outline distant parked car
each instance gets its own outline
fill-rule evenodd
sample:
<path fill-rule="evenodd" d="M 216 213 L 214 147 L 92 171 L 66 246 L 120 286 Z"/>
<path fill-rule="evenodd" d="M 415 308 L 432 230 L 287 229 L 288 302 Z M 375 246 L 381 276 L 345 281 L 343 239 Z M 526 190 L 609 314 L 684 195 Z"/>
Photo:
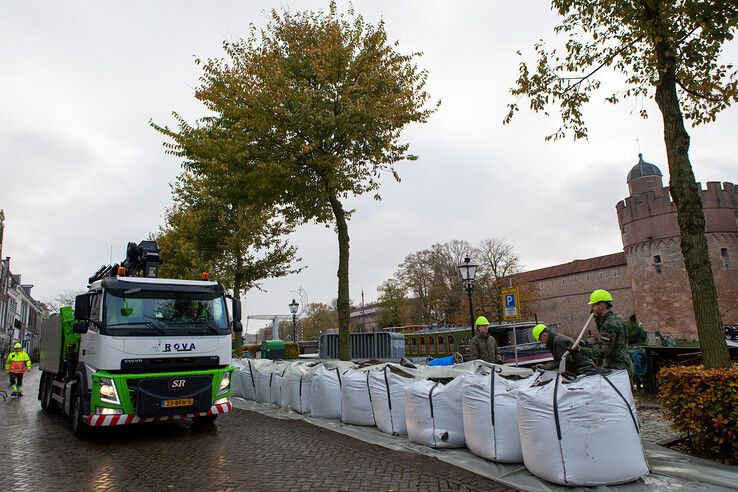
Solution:
<path fill-rule="evenodd" d="M 725 325 L 724 328 L 725 334 L 725 338 L 732 341 L 738 341 L 738 325 Z"/>

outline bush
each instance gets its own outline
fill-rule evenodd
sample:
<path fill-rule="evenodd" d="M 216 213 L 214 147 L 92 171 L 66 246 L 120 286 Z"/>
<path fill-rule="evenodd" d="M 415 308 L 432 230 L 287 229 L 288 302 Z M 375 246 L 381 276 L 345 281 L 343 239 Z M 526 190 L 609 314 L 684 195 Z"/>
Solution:
<path fill-rule="evenodd" d="M 250 352 L 252 355 L 252 357 L 255 357 L 257 352 L 261 351 L 261 345 L 243 345 L 242 348 L 242 352 Z"/>
<path fill-rule="evenodd" d="M 675 429 L 688 435 L 692 449 L 702 453 L 720 458 L 731 464 L 738 464 L 738 365 L 734 363 L 731 367 L 724 369 L 706 369 L 702 366 L 679 367 L 668 367 L 661 370 L 658 375 L 659 391 L 668 414 L 672 417 Z"/>
<path fill-rule="evenodd" d="M 629 345 L 640 345 L 644 344 L 647 340 L 647 333 L 639 324 L 635 322 L 630 321 L 626 322 L 627 338 Z"/>
<path fill-rule="evenodd" d="M 291 359 L 295 359 L 299 358 L 299 344 L 292 342 L 285 342 L 284 360 Z"/>

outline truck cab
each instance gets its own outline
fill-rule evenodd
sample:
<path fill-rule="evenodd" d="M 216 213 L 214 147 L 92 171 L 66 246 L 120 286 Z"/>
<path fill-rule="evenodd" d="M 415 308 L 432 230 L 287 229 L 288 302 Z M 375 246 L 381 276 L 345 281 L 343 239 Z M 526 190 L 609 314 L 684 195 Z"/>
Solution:
<path fill-rule="evenodd" d="M 75 435 L 82 436 L 92 427 L 123 425 L 191 417 L 198 424 L 210 423 L 220 414 L 231 410 L 231 332 L 240 330 L 240 304 L 233 297 L 233 320 L 230 320 L 226 304 L 227 295 L 221 283 L 205 280 L 181 280 L 125 275 L 125 268 L 119 267 L 114 273 L 93 277 L 86 293 L 77 297 L 73 314 L 71 308 L 61 308 L 59 330 L 41 334 L 41 363 L 42 377 L 38 394 L 44 411 L 61 410 L 70 416 Z"/>

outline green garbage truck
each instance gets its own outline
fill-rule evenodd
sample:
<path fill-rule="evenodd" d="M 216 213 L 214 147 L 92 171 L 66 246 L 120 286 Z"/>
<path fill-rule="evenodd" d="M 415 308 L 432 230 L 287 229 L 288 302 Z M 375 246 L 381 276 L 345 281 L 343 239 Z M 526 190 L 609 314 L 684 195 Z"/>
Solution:
<path fill-rule="evenodd" d="M 59 326 L 45 326 L 40 333 L 40 368 L 42 372 L 38 394 L 42 409 L 48 413 L 60 411 L 70 416 L 73 433 L 82 438 L 96 427 L 115 426 L 189 418 L 199 425 L 212 423 L 219 415 L 231 411 L 231 333 L 242 331 L 240 301 L 228 295 L 221 283 L 208 280 L 206 273 L 201 280 L 162 279 L 157 277 L 161 259 L 155 241 L 128 244 L 126 260 L 118 264 L 101 267 L 89 280 L 88 291 L 76 298 L 74 306 L 60 308 Z M 231 317 L 226 307 L 227 298 L 232 301 Z"/>

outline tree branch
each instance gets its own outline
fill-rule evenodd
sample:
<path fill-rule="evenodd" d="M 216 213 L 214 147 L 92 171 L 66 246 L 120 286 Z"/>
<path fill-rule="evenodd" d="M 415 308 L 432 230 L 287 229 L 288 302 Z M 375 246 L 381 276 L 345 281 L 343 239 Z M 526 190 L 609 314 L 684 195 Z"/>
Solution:
<path fill-rule="evenodd" d="M 683 84 L 681 80 L 677 78 L 676 81 L 677 85 L 686 92 L 696 97 L 710 101 L 715 102 L 719 102 L 723 100 L 718 96 L 710 94 L 706 94 L 690 89 Z"/>

